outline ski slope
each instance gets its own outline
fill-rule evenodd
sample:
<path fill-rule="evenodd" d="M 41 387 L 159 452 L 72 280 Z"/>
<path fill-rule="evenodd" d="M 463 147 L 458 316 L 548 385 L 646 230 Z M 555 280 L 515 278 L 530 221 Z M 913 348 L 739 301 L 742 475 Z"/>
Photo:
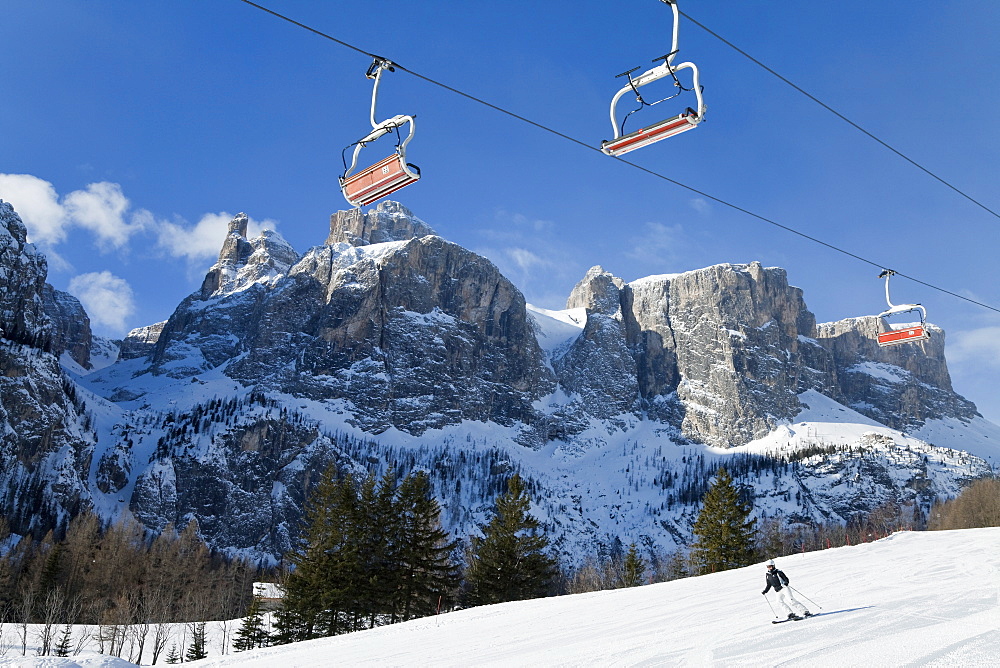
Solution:
<path fill-rule="evenodd" d="M 1000 665 L 1000 528 L 943 532 L 903 532 L 873 543 L 791 556 L 776 560 L 797 588 L 823 608 L 802 601 L 819 617 L 776 625 L 763 595 L 764 569 L 763 565 L 643 587 L 479 607 L 357 633 L 205 660 L 190 665 L 219 667 L 404 666 L 639 666 L 678 665 L 805 666 Z"/>
<path fill-rule="evenodd" d="M 798 597 L 818 617 L 772 626 L 773 616 L 761 592 L 764 587 L 764 565 L 641 587 L 479 607 L 336 637 L 209 658 L 186 664 L 199 667 L 300 668 L 327 666 L 676 666 L 1000 666 L 1000 527 L 946 532 L 901 532 L 877 542 L 779 558 L 776 563 L 790 577 L 792 586 L 814 602 Z M 134 664 L 89 653 L 72 658 L 14 656 L 8 651 L 0 666 L 118 668 Z M 216 623 L 209 623 L 208 650 L 212 656 L 220 653 Z"/>

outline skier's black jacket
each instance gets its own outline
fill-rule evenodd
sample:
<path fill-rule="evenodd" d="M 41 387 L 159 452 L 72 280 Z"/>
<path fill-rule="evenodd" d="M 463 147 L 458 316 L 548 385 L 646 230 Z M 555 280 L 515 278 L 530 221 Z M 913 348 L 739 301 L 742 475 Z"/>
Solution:
<path fill-rule="evenodd" d="M 776 592 L 780 591 L 784 586 L 789 584 L 789 579 L 781 570 L 774 568 L 776 569 L 769 569 L 766 574 L 766 578 L 767 588 L 761 593 L 765 594 L 773 587 Z"/>

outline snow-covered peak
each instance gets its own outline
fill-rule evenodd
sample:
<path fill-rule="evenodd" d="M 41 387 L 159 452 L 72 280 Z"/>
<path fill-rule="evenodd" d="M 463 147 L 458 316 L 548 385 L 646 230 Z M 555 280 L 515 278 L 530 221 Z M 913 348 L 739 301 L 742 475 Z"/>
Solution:
<path fill-rule="evenodd" d="M 209 271 L 202 289 L 202 298 L 223 296 L 243 291 L 254 285 L 273 287 L 281 277 L 285 276 L 299 259 L 298 252 L 275 230 L 265 230 L 248 242 L 245 238 L 247 223 L 245 214 L 241 214 L 230 223 L 230 233 L 225 242 L 218 261 Z"/>

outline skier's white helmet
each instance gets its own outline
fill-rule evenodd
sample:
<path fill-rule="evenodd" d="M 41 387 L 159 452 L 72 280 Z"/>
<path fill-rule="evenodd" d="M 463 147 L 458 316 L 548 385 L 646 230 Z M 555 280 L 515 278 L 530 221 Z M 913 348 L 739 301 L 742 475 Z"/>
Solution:
<path fill-rule="evenodd" d="M 769 559 L 766 563 L 767 567 L 774 567 L 775 565 L 774 559 Z"/>

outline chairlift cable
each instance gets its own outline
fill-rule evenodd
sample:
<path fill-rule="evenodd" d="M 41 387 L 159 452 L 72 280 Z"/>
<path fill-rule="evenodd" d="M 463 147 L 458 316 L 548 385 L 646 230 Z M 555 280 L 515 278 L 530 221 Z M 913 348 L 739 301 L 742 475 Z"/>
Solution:
<path fill-rule="evenodd" d="M 889 265 L 871 260 L 835 245 L 824 241 L 735 204 L 683 183 L 663 174 L 618 156 L 610 156 L 617 161 L 734 210 L 882 270 Z M 405 67 L 396 60 L 392 60 L 393 66 L 419 79 L 554 135 L 592 151 L 605 155 L 601 149 L 593 146 L 588 143 L 531 119 Z M 369 57 L 380 58 L 371 53 L 260 5 L 250 0 L 238 0 L 317 35 Z M 896 270 L 894 274 L 934 290 L 987 309 L 1000 313 L 1000 308 L 995 307 L 930 283 Z"/>
<path fill-rule="evenodd" d="M 1000 219 L 1000 213 L 981 202 L 905 154 L 835 109 L 734 44 L 684 12 L 679 12 L 682 16 L 783 82 L 881 145 L 912 165 L 982 209 Z"/>

